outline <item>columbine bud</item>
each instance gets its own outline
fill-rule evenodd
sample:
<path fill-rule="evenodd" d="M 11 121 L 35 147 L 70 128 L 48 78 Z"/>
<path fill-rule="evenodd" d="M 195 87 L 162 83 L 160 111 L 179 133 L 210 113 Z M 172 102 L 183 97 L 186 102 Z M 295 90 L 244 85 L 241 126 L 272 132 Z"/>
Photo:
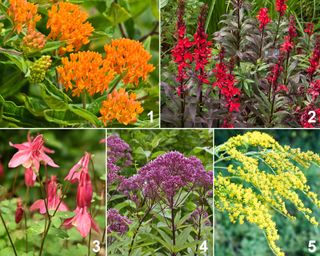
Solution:
<path fill-rule="evenodd" d="M 22 44 L 23 52 L 26 53 L 26 54 L 35 52 L 44 48 L 46 41 L 45 35 L 37 31 L 33 30 L 29 31 L 28 30 L 28 34 L 23 38 L 23 46 Z"/>
<path fill-rule="evenodd" d="M 17 207 L 15 215 L 15 221 L 17 224 L 20 223 L 21 219 L 22 220 L 24 212 L 22 204 L 22 200 L 19 198 L 18 197 L 17 203 Z"/>
<path fill-rule="evenodd" d="M 90 207 L 91 202 L 92 198 L 92 191 L 93 191 L 91 182 L 90 177 L 88 173 L 83 172 L 83 173 L 80 174 L 80 181 L 78 185 L 77 196 L 77 206 L 81 208 L 86 207 Z"/>
<path fill-rule="evenodd" d="M 33 83 L 39 83 L 43 81 L 45 77 L 46 72 L 49 68 L 51 65 L 52 61 L 50 56 L 46 55 L 45 55 L 33 63 L 30 69 L 31 69 L 30 80 Z"/>
<path fill-rule="evenodd" d="M 4 176 L 4 170 L 3 165 L 1 160 L 0 162 L 0 177 Z"/>

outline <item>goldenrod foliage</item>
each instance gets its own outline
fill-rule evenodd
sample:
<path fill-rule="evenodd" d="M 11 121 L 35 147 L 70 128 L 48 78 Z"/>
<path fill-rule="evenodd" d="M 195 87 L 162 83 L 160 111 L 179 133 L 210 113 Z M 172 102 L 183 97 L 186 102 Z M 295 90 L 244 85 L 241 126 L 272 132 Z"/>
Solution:
<path fill-rule="evenodd" d="M 310 191 L 304 172 L 313 164 L 320 165 L 320 156 L 310 151 L 303 152 L 299 149 L 295 149 L 288 146 L 282 146 L 272 137 L 265 133 L 255 131 L 240 135 L 230 138 L 227 142 L 217 147 L 215 151 L 217 158 L 215 165 L 218 174 L 215 183 L 215 202 L 217 210 L 227 211 L 231 221 L 242 224 L 246 221 L 255 224 L 264 231 L 270 247 L 275 255 L 285 255 L 277 245 L 276 241 L 280 239 L 273 215 L 277 212 L 291 219 L 296 219 L 288 211 L 286 206 L 290 204 L 294 205 L 298 211 L 302 213 L 309 222 L 315 225 L 320 224 L 313 215 L 312 210 L 305 205 L 306 201 L 302 199 L 302 195 L 320 208 L 320 202 L 314 192 Z M 223 176 L 221 170 L 225 170 Z M 221 162 L 226 167 L 222 167 Z"/>

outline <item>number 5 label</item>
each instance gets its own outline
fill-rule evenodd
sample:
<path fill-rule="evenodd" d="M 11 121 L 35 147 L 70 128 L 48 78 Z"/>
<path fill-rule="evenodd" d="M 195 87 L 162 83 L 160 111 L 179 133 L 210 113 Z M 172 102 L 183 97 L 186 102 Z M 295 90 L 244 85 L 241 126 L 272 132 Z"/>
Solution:
<path fill-rule="evenodd" d="M 310 253 L 315 253 L 317 251 L 316 242 L 315 240 L 309 240 L 308 249 Z"/>

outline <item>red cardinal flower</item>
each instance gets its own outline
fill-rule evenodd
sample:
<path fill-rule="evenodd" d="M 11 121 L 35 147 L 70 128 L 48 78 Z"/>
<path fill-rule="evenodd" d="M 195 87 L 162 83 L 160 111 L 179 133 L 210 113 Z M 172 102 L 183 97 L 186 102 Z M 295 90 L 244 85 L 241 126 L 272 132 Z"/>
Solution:
<path fill-rule="evenodd" d="M 317 70 L 318 70 L 320 62 L 320 37 L 319 35 L 316 39 L 315 45 L 314 48 L 312 55 L 309 59 L 309 62 L 310 64 L 307 70 L 306 70 L 308 74 L 309 74 L 311 78 Z"/>
<path fill-rule="evenodd" d="M 315 80 L 315 81 L 310 83 L 310 88 L 309 86 L 308 92 L 312 97 L 313 101 L 315 101 L 318 97 L 320 93 L 320 80 Z"/>
<path fill-rule="evenodd" d="M 194 47 L 193 57 L 195 61 L 196 67 L 195 65 L 195 70 L 198 78 L 201 83 L 209 83 L 205 69 L 205 67 L 208 63 L 211 55 L 211 51 L 210 47 L 212 44 L 211 42 L 207 40 L 208 36 L 205 31 L 205 21 L 207 9 L 207 5 L 203 5 L 198 19 L 198 25 L 196 33 L 194 35 L 194 41 L 195 49 Z"/>
<path fill-rule="evenodd" d="M 88 173 L 89 171 L 89 165 L 91 157 L 91 154 L 87 152 L 85 152 L 85 154 L 70 170 L 68 174 L 65 178 L 65 180 L 67 180 L 71 182 L 72 183 L 79 182 L 81 173 Z"/>
<path fill-rule="evenodd" d="M 279 13 L 281 17 L 282 16 L 284 15 L 287 8 L 286 1 L 288 0 L 276 0 L 276 9 Z"/>
<path fill-rule="evenodd" d="M 44 146 L 44 141 L 42 135 L 38 135 L 34 140 L 28 135 L 28 141 L 21 144 L 13 144 L 9 142 L 10 146 L 17 148 L 19 151 L 13 156 L 8 164 L 9 168 L 14 168 L 20 165 L 26 168 L 32 167 L 34 170 L 39 171 L 40 163 L 43 162 L 43 164 L 48 165 L 54 167 L 60 167 L 54 163 L 54 161 L 45 153 L 54 153 L 54 151 Z"/>
<path fill-rule="evenodd" d="M 175 46 L 172 51 L 172 53 L 173 61 L 177 64 L 178 70 L 178 74 L 176 79 L 179 84 L 180 90 L 177 92 L 183 93 L 184 89 L 184 83 L 187 78 L 186 69 L 190 67 L 190 63 L 192 62 L 193 56 L 191 52 L 189 50 L 193 45 L 186 36 L 186 26 L 183 19 L 185 6 L 185 1 L 183 0 L 179 0 L 177 28 L 177 42 Z"/>
<path fill-rule="evenodd" d="M 61 198 L 61 191 L 58 187 L 56 176 L 51 176 L 51 178 L 47 185 L 47 196 L 46 201 L 48 209 L 49 210 L 56 210 L 58 206 L 58 211 L 68 211 L 68 208 Z M 40 214 L 46 214 L 46 208 L 45 201 L 42 199 L 35 201 L 32 205 L 31 204 L 30 211 L 34 211 L 39 210 Z"/>
<path fill-rule="evenodd" d="M 88 211 L 88 207 L 82 207 L 84 208 L 77 207 L 74 212 L 76 213 L 74 217 L 67 219 L 62 225 L 68 229 L 73 227 L 73 226 L 77 228 L 82 237 L 87 237 L 92 227 L 95 231 L 100 232 L 98 225 L 97 225 Z"/>
<path fill-rule="evenodd" d="M 36 175 L 32 169 L 31 166 L 30 168 L 26 168 L 25 171 L 24 176 L 25 174 L 25 185 L 28 187 L 33 187 L 35 183 L 37 175 L 36 177 Z"/>
<path fill-rule="evenodd" d="M 213 69 L 213 72 L 215 76 L 216 80 L 213 84 L 213 87 L 217 87 L 219 88 L 221 93 L 224 97 L 226 102 L 226 107 L 228 108 L 229 112 L 238 111 L 239 111 L 240 103 L 239 101 L 240 91 L 236 86 L 235 88 L 236 81 L 235 77 L 232 73 L 232 72 L 223 61 L 224 57 L 224 51 L 223 48 L 220 54 L 220 62 L 216 64 L 215 69 Z"/>
<path fill-rule="evenodd" d="M 311 22 L 307 22 L 309 23 L 306 23 L 305 27 L 304 32 L 310 36 L 312 36 L 312 35 L 314 32 L 314 24 Z"/>
<path fill-rule="evenodd" d="M 291 52 L 292 48 L 293 50 L 294 45 L 292 41 L 290 40 L 290 36 L 286 36 L 285 39 L 284 43 L 281 46 L 281 50 L 280 48 L 281 53 L 286 53 L 284 54 Z"/>
<path fill-rule="evenodd" d="M 257 19 L 258 19 L 260 23 L 259 27 L 261 32 L 262 31 L 265 29 L 266 25 L 272 21 L 268 15 L 268 8 L 261 8 L 258 13 Z"/>
<path fill-rule="evenodd" d="M 17 224 L 20 223 L 21 219 L 22 220 L 24 212 L 21 198 L 18 198 L 17 201 L 17 208 L 15 214 L 15 221 Z"/>

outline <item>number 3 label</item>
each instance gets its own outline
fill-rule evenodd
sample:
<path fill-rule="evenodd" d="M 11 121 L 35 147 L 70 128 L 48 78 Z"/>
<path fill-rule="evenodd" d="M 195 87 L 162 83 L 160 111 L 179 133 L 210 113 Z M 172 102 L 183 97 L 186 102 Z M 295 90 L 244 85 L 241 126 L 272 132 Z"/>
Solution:
<path fill-rule="evenodd" d="M 100 247 L 100 241 L 96 240 L 94 240 L 93 243 L 94 246 L 92 250 L 95 254 L 96 253 L 100 252 L 101 248 Z"/>
<path fill-rule="evenodd" d="M 315 240 L 310 240 L 308 245 L 308 249 L 310 253 L 315 253 L 317 251 L 316 242 Z"/>

